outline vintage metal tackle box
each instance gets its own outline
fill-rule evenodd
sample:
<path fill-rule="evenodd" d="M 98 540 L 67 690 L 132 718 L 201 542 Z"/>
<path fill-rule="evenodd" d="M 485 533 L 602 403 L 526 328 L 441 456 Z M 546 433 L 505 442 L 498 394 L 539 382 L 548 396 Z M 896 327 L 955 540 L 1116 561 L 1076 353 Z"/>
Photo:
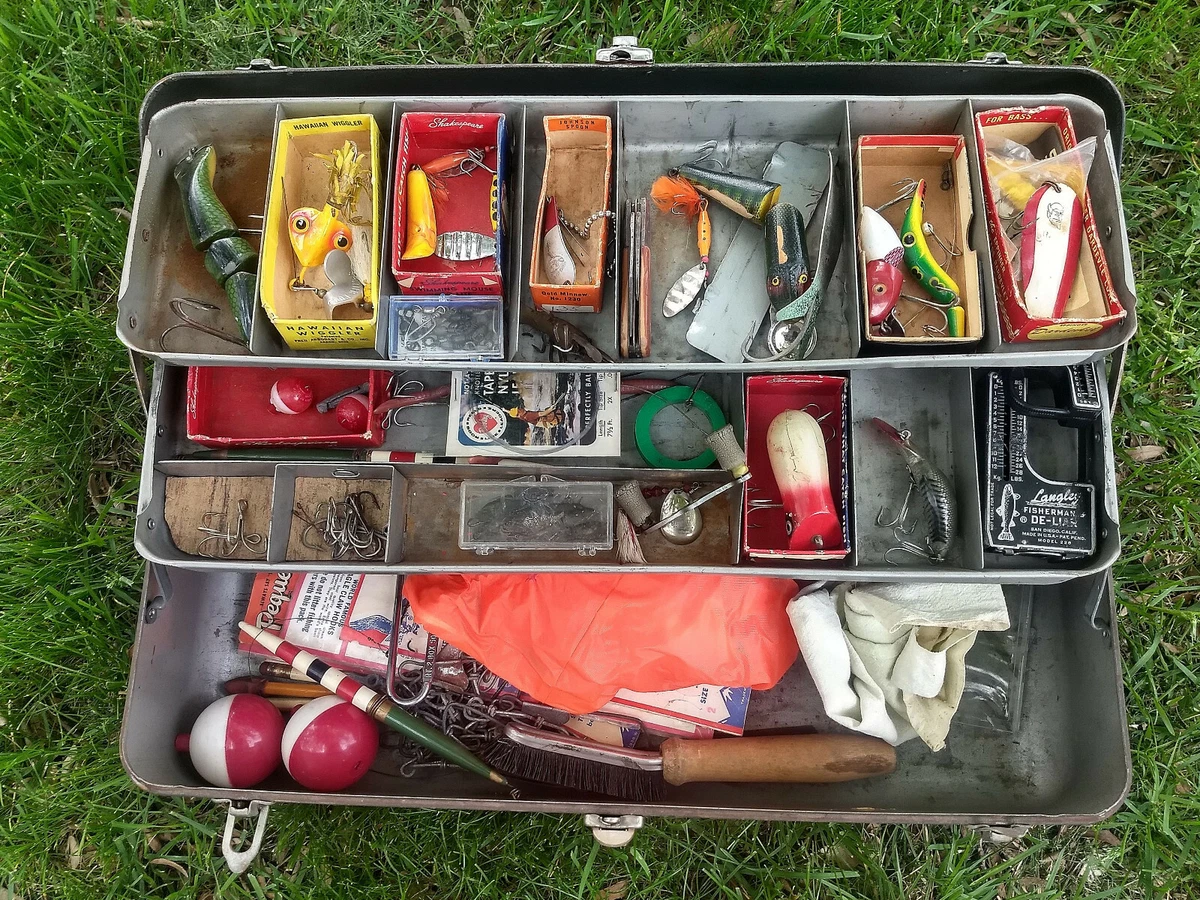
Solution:
<path fill-rule="evenodd" d="M 224 849 L 239 870 L 252 860 L 271 802 L 581 813 L 603 843 L 619 845 L 650 815 L 823 821 L 939 823 L 981 827 L 998 838 L 1031 825 L 1095 822 L 1122 803 L 1131 775 L 1111 570 L 1120 548 L 1110 419 L 1126 347 L 1136 328 L 1134 285 L 1119 186 L 1124 109 L 1115 85 L 1091 69 L 1018 65 L 995 53 L 978 62 L 913 64 L 660 65 L 630 39 L 620 39 L 591 65 L 289 69 L 258 59 L 238 71 L 173 75 L 150 89 L 141 112 L 142 157 L 118 305 L 117 333 L 132 353 L 147 405 L 148 424 L 136 529 L 137 550 L 149 561 L 121 738 L 121 759 L 134 782 L 156 793 L 218 799 L 230 805 Z M 345 792 L 315 795 L 278 772 L 255 790 L 220 789 L 202 782 L 172 741 L 247 663 L 236 651 L 236 623 L 254 572 L 265 569 L 407 573 L 475 570 L 604 571 L 619 565 L 611 553 L 500 551 L 484 556 L 457 547 L 459 492 L 469 480 L 541 474 L 587 483 L 638 479 L 661 488 L 714 486 L 728 477 L 718 469 L 647 470 L 634 442 L 634 410 L 623 406 L 621 455 L 599 460 L 520 460 L 513 469 L 437 459 L 446 430 L 444 407 L 413 408 L 385 437 L 380 456 L 223 458 L 187 441 L 185 365 L 370 368 L 400 372 L 426 390 L 449 384 L 455 370 L 609 371 L 703 385 L 745 441 L 747 375 L 824 372 L 844 378 L 850 552 L 842 560 L 750 559 L 740 552 L 748 500 L 739 486 L 704 508 L 704 525 L 713 538 L 675 549 L 647 541 L 645 571 L 758 573 L 805 580 L 993 582 L 1032 611 L 1020 730 L 1003 735 L 956 723 L 941 754 L 914 741 L 901 746 L 894 775 L 837 785 L 685 785 L 655 804 L 607 801 L 547 788 L 518 798 L 452 768 L 405 777 L 374 772 Z M 647 193 L 652 179 L 708 141 L 726 142 L 739 170 L 761 171 L 782 141 L 828 150 L 842 175 L 836 201 L 852 208 L 854 142 L 864 134 L 950 134 L 965 139 L 973 209 L 965 230 L 978 263 L 984 338 L 964 349 L 925 347 L 885 355 L 864 342 L 853 215 L 844 217 L 842 248 L 818 321 L 815 350 L 805 359 L 727 363 L 701 353 L 687 341 L 688 315 L 655 321 L 651 351 L 644 359 L 562 364 L 526 322 L 535 218 L 546 151 L 542 118 L 553 115 L 608 116 L 614 128 L 611 210 Z M 411 111 L 504 113 L 510 176 L 497 195 L 503 221 L 504 361 L 389 359 L 386 315 L 379 316 L 374 350 L 302 351 L 288 349 L 259 306 L 244 349 L 212 334 L 234 329 L 224 296 L 189 243 L 172 166 L 196 144 L 220 144 L 216 184 L 236 222 L 251 223 L 264 213 L 273 132 L 282 118 L 369 113 L 380 126 L 386 211 L 396 204 L 391 181 L 399 117 Z M 1048 105 L 1069 109 L 1079 138 L 1097 138 L 1088 191 L 1124 318 L 1092 337 L 1036 343 L 1003 341 L 985 220 L 975 113 L 999 108 Z M 1095 427 L 1079 431 L 1032 418 L 1020 444 L 1050 484 L 1077 481 L 1093 503 L 1090 554 L 1011 556 L 991 534 L 994 441 L 993 375 L 1060 371 L 1086 385 Z M 904 424 L 947 472 L 961 503 L 955 553 L 937 566 L 919 558 L 892 566 L 879 507 L 901 505 L 907 481 L 901 462 L 866 426 L 875 415 Z M 301 479 L 380 485 L 388 540 L 373 560 L 299 559 L 290 552 L 292 508 Z M 201 554 L 179 513 L 194 501 L 190 478 L 256 496 L 263 554 Z M 830 730 L 808 674 L 799 663 L 777 687 L 754 696 L 746 731 Z M 651 295 L 660 298 L 696 254 L 689 228 L 653 229 Z M 570 320 L 616 358 L 620 280 L 610 271 L 602 311 Z M 229 846 L 235 818 L 258 817 L 254 846 L 242 853 Z M 736 236 L 733 216 L 713 220 L 713 265 Z M 179 328 L 177 298 L 193 298 L 206 329 Z M 399 295 L 384 246 L 377 277 L 379 299 Z M 613 228 L 609 260 L 621 258 L 621 228 Z M 157 360 L 148 379 L 142 357 Z"/>

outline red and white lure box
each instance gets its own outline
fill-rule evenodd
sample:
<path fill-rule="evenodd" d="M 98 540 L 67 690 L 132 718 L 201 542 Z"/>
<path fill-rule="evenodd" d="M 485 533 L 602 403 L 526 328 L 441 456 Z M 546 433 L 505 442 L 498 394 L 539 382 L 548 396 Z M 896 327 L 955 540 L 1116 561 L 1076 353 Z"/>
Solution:
<path fill-rule="evenodd" d="M 203 446 L 216 448 L 297 446 L 312 447 L 380 447 L 385 431 L 374 415 L 369 415 L 366 430 L 348 433 L 339 423 L 333 410 L 323 414 L 317 411 L 316 403 L 346 388 L 368 383 L 368 406 L 373 411 L 385 398 L 389 372 L 361 369 L 233 367 L 189 367 L 186 391 L 186 427 L 188 439 Z M 271 407 L 270 398 L 272 384 L 288 375 L 300 378 L 313 389 L 314 405 L 299 414 L 282 414 Z"/>
<path fill-rule="evenodd" d="M 844 558 L 850 554 L 849 425 L 848 379 L 840 376 L 808 374 L 750 376 L 746 380 L 746 445 L 747 461 L 752 474 L 743 494 L 743 552 L 752 559 L 792 559 L 835 560 Z M 831 492 L 837 507 L 842 536 L 841 545 L 803 550 L 790 550 L 784 510 L 777 507 L 753 508 L 753 501 L 781 501 L 781 493 L 773 473 L 765 437 L 773 420 L 785 410 L 803 410 L 819 421 L 825 442 Z"/>
<path fill-rule="evenodd" d="M 503 263 L 507 196 L 505 184 L 508 167 L 508 135 L 506 117 L 500 113 L 452 113 L 412 112 L 402 114 L 398 130 L 394 189 L 391 267 L 401 295 L 476 295 L 499 296 L 503 295 Z M 488 148 L 480 165 L 470 172 L 443 179 L 450 197 L 444 202 L 434 201 L 438 235 L 453 232 L 473 232 L 496 238 L 496 255 L 477 260 L 448 261 L 435 254 L 421 259 L 402 260 L 406 234 L 406 187 L 408 171 L 454 151 Z"/>
<path fill-rule="evenodd" d="M 1069 109 L 1059 106 L 1043 106 L 1035 108 L 1007 108 L 977 113 L 975 123 L 990 246 L 998 295 L 998 310 L 1004 338 L 1009 341 L 1031 341 L 1090 337 L 1122 321 L 1127 314 L 1118 297 L 1100 239 L 1089 191 L 1082 196 L 1084 248 L 1080 252 L 1074 285 L 1063 316 L 1059 318 L 1040 318 L 1029 315 L 1023 303 L 1018 277 L 1004 233 L 1005 223 L 997 208 L 996 189 L 988 173 L 986 145 L 988 137 L 1003 137 L 1025 145 L 1041 139 L 1050 131 L 1057 152 L 1069 151 L 1078 144 Z"/>

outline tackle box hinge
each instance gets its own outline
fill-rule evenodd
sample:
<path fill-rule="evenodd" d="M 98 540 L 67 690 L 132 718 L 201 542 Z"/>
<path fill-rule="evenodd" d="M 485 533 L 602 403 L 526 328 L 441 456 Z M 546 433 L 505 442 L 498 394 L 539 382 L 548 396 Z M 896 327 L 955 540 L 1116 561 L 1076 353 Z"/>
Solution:
<path fill-rule="evenodd" d="M 235 71 L 256 71 L 279 70 L 285 69 L 288 67 L 275 65 L 271 59 L 267 58 L 252 58 L 247 66 L 238 66 Z"/>
<path fill-rule="evenodd" d="M 170 599 L 173 592 L 173 588 L 168 570 L 163 566 L 156 563 L 148 563 L 148 569 L 154 580 L 156 588 L 146 601 L 143 616 L 144 623 L 148 625 L 155 623 L 160 612 Z"/>
<path fill-rule="evenodd" d="M 584 818 L 585 826 L 590 828 L 596 841 L 604 847 L 616 849 L 628 845 L 632 840 L 637 830 L 643 826 L 644 818 L 639 815 L 607 815 L 587 814 Z"/>
<path fill-rule="evenodd" d="M 596 51 L 595 58 L 596 63 L 633 63 L 648 64 L 653 62 L 653 49 L 638 46 L 638 36 L 624 35 L 614 37 L 609 47 L 601 48 Z"/>
<path fill-rule="evenodd" d="M 980 61 L 985 64 L 1000 65 L 1022 65 L 1023 63 L 1018 60 L 1010 60 L 1006 53 L 998 51 L 992 51 L 985 54 Z"/>
<path fill-rule="evenodd" d="M 258 856 L 260 852 L 270 806 L 269 802 L 256 800 L 244 801 L 229 799 L 217 799 L 216 803 L 227 805 L 227 814 L 221 846 L 222 854 L 230 871 L 236 874 L 243 874 Z M 239 819 L 253 819 L 257 819 L 249 845 L 243 849 L 234 850 L 232 845 L 234 828 Z"/>

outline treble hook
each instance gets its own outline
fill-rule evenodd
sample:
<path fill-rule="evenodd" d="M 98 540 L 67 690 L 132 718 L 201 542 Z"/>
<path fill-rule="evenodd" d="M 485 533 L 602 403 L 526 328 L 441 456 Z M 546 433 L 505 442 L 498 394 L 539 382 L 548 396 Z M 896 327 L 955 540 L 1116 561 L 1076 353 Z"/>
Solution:
<path fill-rule="evenodd" d="M 931 556 L 928 550 L 910 541 L 900 540 L 898 544 L 885 552 L 884 557 L 886 564 L 898 566 L 903 564 L 891 558 L 892 553 L 905 553 L 915 555 L 930 561 Z"/>
<path fill-rule="evenodd" d="M 916 192 L 918 185 L 918 181 L 911 178 L 906 178 L 893 182 L 893 186 L 901 188 L 899 194 L 894 198 L 875 208 L 876 212 L 881 212 L 893 205 L 911 199 Z"/>
<path fill-rule="evenodd" d="M 884 521 L 886 506 L 881 505 L 875 520 L 875 525 L 884 528 L 892 528 L 894 535 L 902 534 L 909 535 L 915 530 L 917 522 L 910 517 L 910 511 L 911 503 L 916 491 L 916 482 L 910 478 L 910 483 L 900 510 L 890 521 Z M 897 540 L 904 544 L 903 539 L 897 536 Z"/>
<path fill-rule="evenodd" d="M 962 251 L 952 243 L 947 243 L 937 232 L 934 226 L 931 222 L 925 222 L 922 227 L 923 232 L 926 236 L 932 237 L 937 244 L 947 255 L 945 262 L 947 264 L 951 259 L 962 256 Z"/>
<path fill-rule="evenodd" d="M 222 308 L 216 304 L 189 297 L 172 298 L 168 303 L 169 308 L 182 321 L 166 328 L 160 334 L 160 348 L 167 353 L 167 336 L 178 328 L 190 328 L 219 339 L 248 349 L 247 343 L 239 338 L 233 337 L 222 330 L 194 319 L 184 308 L 187 307 L 206 312 L 218 311 Z"/>
<path fill-rule="evenodd" d="M 900 297 L 910 302 L 920 304 L 933 309 L 941 315 L 943 324 L 939 327 L 928 323 L 922 327 L 922 332 L 928 336 L 948 334 L 949 328 L 948 310 L 957 304 L 957 301 L 942 305 L 930 300 L 901 292 Z M 900 325 L 902 332 L 907 333 L 907 328 L 922 314 L 918 312 Z"/>

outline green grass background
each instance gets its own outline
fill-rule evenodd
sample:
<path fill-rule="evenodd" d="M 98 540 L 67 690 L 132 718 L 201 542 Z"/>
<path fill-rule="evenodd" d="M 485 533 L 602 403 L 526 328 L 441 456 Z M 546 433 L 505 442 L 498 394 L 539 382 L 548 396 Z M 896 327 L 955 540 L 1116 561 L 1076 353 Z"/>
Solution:
<path fill-rule="evenodd" d="M 0 1 L 0 550 L 0 896 L 129 897 L 620 897 L 1198 897 L 1200 868 L 1196 529 L 1200 527 L 1200 449 L 1197 442 L 1200 186 L 1195 145 L 1200 127 L 1200 5 L 1194 1 L 1068 3 L 786 0 L 623 3 L 575 2 L 419 4 L 407 0 L 72 3 Z M 138 158 L 136 113 L 147 88 L 171 71 L 232 68 L 260 55 L 291 66 L 586 61 L 612 34 L 638 34 L 661 61 L 812 60 L 967 60 L 997 49 L 1026 62 L 1093 65 L 1119 83 L 1129 106 L 1123 191 L 1138 283 L 1141 329 L 1130 356 L 1116 429 L 1126 552 L 1118 567 L 1121 632 L 1135 769 L 1130 800 L 1104 828 L 1037 829 L 1014 846 L 996 850 L 949 828 L 823 826 L 652 820 L 626 851 L 600 851 L 578 818 L 275 807 L 264 852 L 247 879 L 229 875 L 216 852 L 224 812 L 211 804 L 157 799 L 132 788 L 117 759 L 118 733 L 142 570 L 131 543 L 143 422 L 126 356 L 113 335 L 115 302 Z"/>

